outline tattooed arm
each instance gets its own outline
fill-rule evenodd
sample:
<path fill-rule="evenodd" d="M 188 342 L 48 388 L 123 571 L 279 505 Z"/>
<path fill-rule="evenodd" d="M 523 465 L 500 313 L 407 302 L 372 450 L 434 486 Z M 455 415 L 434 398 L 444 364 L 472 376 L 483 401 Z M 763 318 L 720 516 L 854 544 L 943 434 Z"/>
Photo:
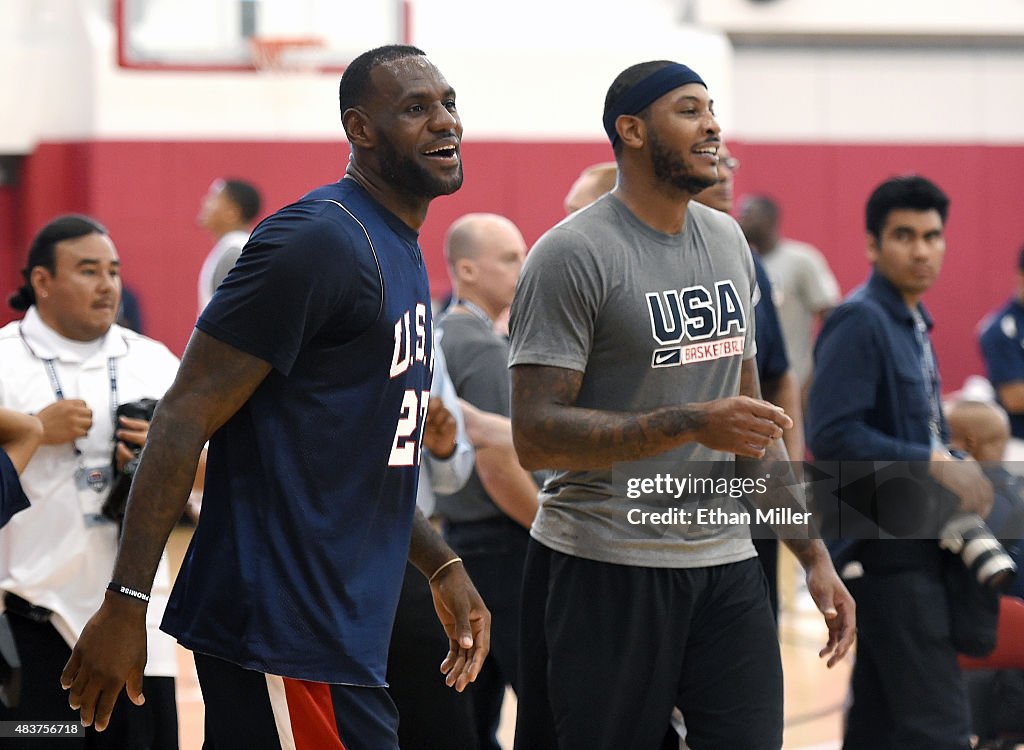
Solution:
<path fill-rule="evenodd" d="M 564 368 L 535 365 L 512 366 L 512 417 L 514 442 L 521 464 L 527 469 L 568 469 L 585 470 L 610 466 L 614 463 L 654 456 L 687 442 L 699 442 L 713 449 L 759 458 L 770 444 L 778 439 L 791 422 L 779 408 L 759 399 L 740 396 L 702 403 L 672 405 L 644 412 L 619 412 L 582 408 L 575 405 L 584 375 L 580 372 Z"/>

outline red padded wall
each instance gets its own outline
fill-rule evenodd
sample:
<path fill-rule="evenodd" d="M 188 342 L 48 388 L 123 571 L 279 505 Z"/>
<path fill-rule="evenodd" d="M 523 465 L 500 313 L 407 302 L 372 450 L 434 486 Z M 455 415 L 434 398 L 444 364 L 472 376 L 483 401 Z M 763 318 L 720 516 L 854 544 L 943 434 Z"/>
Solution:
<path fill-rule="evenodd" d="M 218 176 L 238 176 L 261 187 L 267 212 L 293 200 L 310 188 L 341 177 L 347 156 L 345 144 L 322 142 L 87 142 L 42 145 L 26 160 L 17 186 L 0 190 L 3 296 L 13 288 L 30 236 L 54 214 L 69 211 L 89 212 L 107 225 L 123 259 L 125 282 L 139 293 L 148 333 L 181 353 L 195 318 L 195 278 L 213 239 L 195 225 L 195 216 L 209 183 Z M 782 206 L 782 233 L 817 245 L 827 256 L 845 293 L 865 278 L 863 205 L 872 187 L 890 175 L 915 171 L 932 178 L 952 196 L 947 261 L 939 282 L 926 298 L 937 321 L 935 336 L 947 391 L 959 386 L 968 374 L 982 371 L 973 336 L 979 318 L 1011 293 L 1016 254 L 1024 239 L 1024 216 L 1019 209 L 1019 176 L 1024 173 L 1024 146 L 770 144 L 729 144 L 743 164 L 737 178 L 737 195 L 761 191 L 775 196 Z M 449 287 L 441 249 L 443 233 L 451 221 L 468 211 L 493 211 L 507 215 L 519 225 L 530 244 L 562 216 L 563 195 L 583 166 L 612 157 L 604 143 L 465 142 L 466 183 L 458 194 L 434 201 L 421 236 L 436 297 L 445 295 Z M 0 319 L 11 318 L 5 307 Z"/>

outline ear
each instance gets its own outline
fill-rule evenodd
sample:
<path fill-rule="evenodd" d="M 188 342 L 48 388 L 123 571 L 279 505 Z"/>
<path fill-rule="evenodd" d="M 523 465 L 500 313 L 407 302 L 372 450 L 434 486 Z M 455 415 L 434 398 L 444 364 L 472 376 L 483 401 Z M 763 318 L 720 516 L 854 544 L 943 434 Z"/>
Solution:
<path fill-rule="evenodd" d="M 235 224 L 240 224 L 244 223 L 242 216 L 242 211 L 240 207 L 232 201 L 227 201 L 226 204 L 228 213 L 230 214 L 231 222 Z"/>
<path fill-rule="evenodd" d="M 462 258 L 455 263 L 455 271 L 457 279 L 463 283 L 472 283 L 475 281 L 477 274 L 476 264 L 469 258 Z"/>
<path fill-rule="evenodd" d="M 30 273 L 30 283 L 34 291 L 37 298 L 45 297 L 53 283 L 53 276 L 48 269 L 42 266 L 35 266 Z"/>
<path fill-rule="evenodd" d="M 632 115 L 620 115 L 616 120 L 615 125 L 618 135 L 624 146 L 635 149 L 642 149 L 646 142 L 646 123 L 639 117 Z"/>
<path fill-rule="evenodd" d="M 866 257 L 873 266 L 881 253 L 876 239 L 872 233 L 868 232 L 866 235 Z"/>
<path fill-rule="evenodd" d="M 366 113 L 357 107 L 351 107 L 342 114 L 342 123 L 348 139 L 353 146 L 364 148 L 372 148 L 375 142 L 372 122 Z"/>

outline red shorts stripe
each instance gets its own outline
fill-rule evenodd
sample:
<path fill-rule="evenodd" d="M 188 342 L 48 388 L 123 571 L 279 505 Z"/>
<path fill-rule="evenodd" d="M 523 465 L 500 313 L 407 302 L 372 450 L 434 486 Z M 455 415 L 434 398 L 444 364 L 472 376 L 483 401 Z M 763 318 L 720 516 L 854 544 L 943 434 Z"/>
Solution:
<path fill-rule="evenodd" d="M 331 685 L 287 678 L 283 678 L 291 726 L 296 750 L 347 750 L 339 736 L 331 693 Z"/>

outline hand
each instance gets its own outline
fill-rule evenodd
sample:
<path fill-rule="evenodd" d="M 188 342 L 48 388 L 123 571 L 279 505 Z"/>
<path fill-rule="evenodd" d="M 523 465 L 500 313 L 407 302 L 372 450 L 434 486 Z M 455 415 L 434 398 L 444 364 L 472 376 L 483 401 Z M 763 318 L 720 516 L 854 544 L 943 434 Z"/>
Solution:
<path fill-rule="evenodd" d="M 828 640 L 824 648 L 819 651 L 820 659 L 828 656 L 827 667 L 831 668 L 843 658 L 852 646 L 856 638 L 856 608 L 854 600 L 839 577 L 827 553 L 822 553 L 806 569 L 806 580 L 809 593 L 823 616 L 828 630 Z"/>
<path fill-rule="evenodd" d="M 43 426 L 43 445 L 55 445 L 69 443 L 79 438 L 85 437 L 92 425 L 92 412 L 83 400 L 77 399 L 64 399 L 51 404 L 36 414 Z"/>
<path fill-rule="evenodd" d="M 139 449 L 134 446 L 144 446 L 148 436 L 149 422 L 145 420 L 130 418 L 121 416 L 119 420 L 119 426 L 114 435 L 119 441 L 115 450 L 118 472 L 123 471 L 125 465 L 132 459 L 138 456 Z"/>
<path fill-rule="evenodd" d="M 184 512 L 185 516 L 194 524 L 198 524 L 203 498 L 203 492 L 201 491 L 193 491 L 190 495 L 186 504 Z"/>
<path fill-rule="evenodd" d="M 428 408 L 423 429 L 423 444 L 436 458 L 445 459 L 451 456 L 456 446 L 456 420 L 439 397 L 431 396 L 428 403 Z"/>
<path fill-rule="evenodd" d="M 467 436 L 474 447 L 478 450 L 491 447 L 508 448 L 513 449 L 511 422 L 509 418 L 498 414 L 482 411 L 460 397 L 459 404 L 464 420 Z"/>
<path fill-rule="evenodd" d="M 697 441 L 709 448 L 751 458 L 762 458 L 768 446 L 783 436 L 783 430 L 793 428 L 793 422 L 782 409 L 765 401 L 744 396 L 737 396 L 696 405 L 705 413 L 706 418 L 703 426 L 697 430 Z"/>
<path fill-rule="evenodd" d="M 145 604 L 107 591 L 103 604 L 86 625 L 60 678 L 62 687 L 70 691 L 69 704 L 72 709 L 79 709 L 84 726 L 94 725 L 97 731 L 103 731 L 107 726 L 116 701 L 123 686 L 133 704 L 141 706 L 145 701 L 143 693 L 143 674 L 147 658 Z"/>
<path fill-rule="evenodd" d="M 449 651 L 439 670 L 446 675 L 446 684 L 460 692 L 476 679 L 489 651 L 491 615 L 469 578 L 462 564 L 456 563 L 443 570 L 430 585 L 435 609 L 449 639 Z"/>
<path fill-rule="evenodd" d="M 994 493 L 992 486 L 981 470 L 980 466 L 973 458 L 957 459 L 946 453 L 939 451 L 933 451 L 929 467 L 929 474 L 941 485 L 956 495 L 960 500 L 960 510 L 975 513 L 983 518 L 987 517 L 993 505 Z"/>

